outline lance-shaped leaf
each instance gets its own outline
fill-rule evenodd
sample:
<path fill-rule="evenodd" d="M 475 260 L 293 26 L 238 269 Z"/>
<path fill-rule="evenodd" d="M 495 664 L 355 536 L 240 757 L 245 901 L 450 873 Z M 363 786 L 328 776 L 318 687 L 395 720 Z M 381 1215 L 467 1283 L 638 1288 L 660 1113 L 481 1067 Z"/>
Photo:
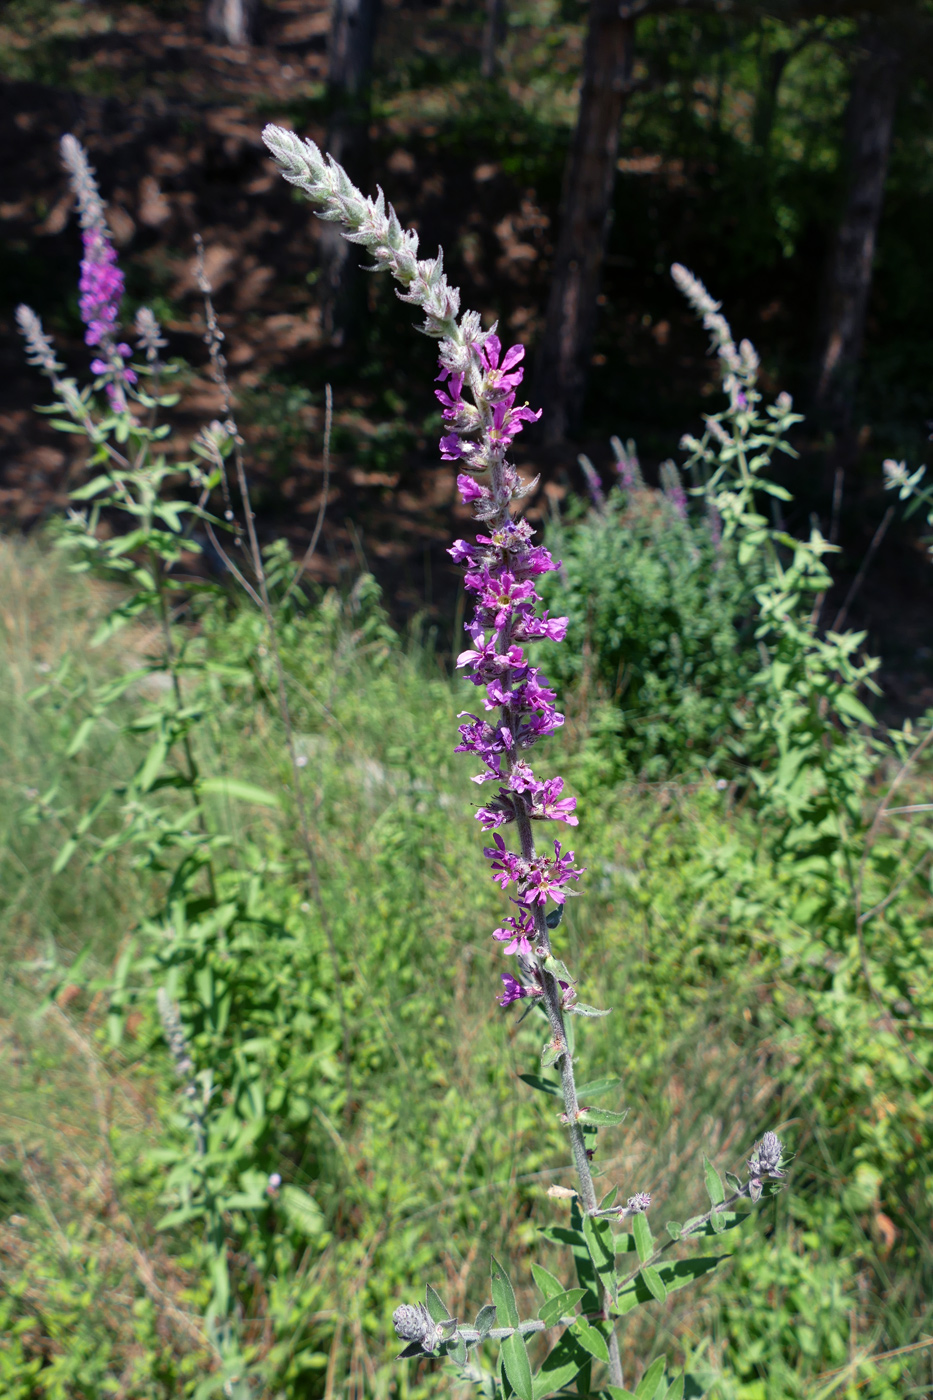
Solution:
<path fill-rule="evenodd" d="M 632 1220 L 632 1231 L 639 1259 L 643 1264 L 651 1258 L 655 1248 L 653 1235 L 645 1213 L 637 1213 Z"/>
<path fill-rule="evenodd" d="M 578 1288 L 563 1291 L 553 1296 L 542 1304 L 538 1316 L 548 1328 L 556 1325 L 561 1317 L 570 1314 L 575 1306 L 584 1295 L 586 1289 Z"/>
<path fill-rule="evenodd" d="M 583 1231 L 591 1259 L 597 1272 L 611 1296 L 615 1297 L 615 1254 L 612 1241 L 612 1229 L 608 1220 L 596 1220 L 586 1215 L 583 1221 Z"/>
<path fill-rule="evenodd" d="M 536 1283 L 546 1302 L 565 1291 L 563 1283 L 542 1266 L 532 1262 L 532 1272 Z M 545 1231 L 546 1238 L 554 1238 Z"/>
<path fill-rule="evenodd" d="M 543 1047 L 540 1061 L 542 1069 L 546 1069 L 557 1061 L 565 1052 L 567 1044 L 559 1037 L 552 1037 Z"/>
<path fill-rule="evenodd" d="M 515 1392 L 521 1400 L 534 1400 L 534 1392 L 532 1372 L 524 1336 L 517 1331 L 501 1342 L 501 1355 L 503 1366 Z"/>
<path fill-rule="evenodd" d="M 725 1190 L 721 1179 L 718 1173 L 709 1160 L 704 1155 L 704 1171 L 706 1187 L 713 1206 L 721 1205 L 725 1199 Z"/>
<path fill-rule="evenodd" d="M 667 1298 L 667 1290 L 658 1270 L 648 1264 L 641 1269 L 641 1276 L 650 1293 L 655 1300 L 664 1303 Z"/>
<path fill-rule="evenodd" d="M 617 1112 L 599 1108 L 587 1106 L 578 1112 L 577 1121 L 582 1125 L 612 1126 L 623 1122 L 627 1115 L 627 1111 Z"/>
<path fill-rule="evenodd" d="M 679 1222 L 669 1221 L 665 1227 L 671 1239 L 678 1242 L 683 1236 L 684 1228 Z"/>
<path fill-rule="evenodd" d="M 514 1293 L 508 1274 L 494 1256 L 491 1260 L 491 1285 L 493 1301 L 496 1308 L 497 1322 L 499 1327 L 517 1328 L 520 1320 Z"/>
<path fill-rule="evenodd" d="M 579 1284 L 587 1290 L 586 1294 L 582 1302 L 582 1310 L 586 1313 L 598 1312 L 599 1308 L 599 1299 L 598 1276 L 589 1252 L 589 1247 L 583 1232 L 583 1217 L 578 1200 L 574 1200 L 571 1209 L 571 1220 L 572 1230 L 579 1240 L 571 1244 Z"/>
<path fill-rule="evenodd" d="M 544 968 L 555 977 L 568 983 L 573 980 L 568 970 L 563 962 L 551 954 L 545 959 Z"/>
<path fill-rule="evenodd" d="M 608 1345 L 605 1336 L 597 1329 L 583 1319 L 577 1319 L 572 1328 L 572 1332 L 580 1344 L 589 1354 L 608 1364 L 609 1358 Z"/>
<path fill-rule="evenodd" d="M 421 1356 L 425 1354 L 422 1345 L 418 1342 L 412 1342 L 407 1345 L 401 1353 L 397 1354 L 396 1359 L 407 1359 L 416 1356 Z"/>
<path fill-rule="evenodd" d="M 666 1356 L 661 1356 L 653 1361 L 644 1374 L 635 1391 L 636 1400 L 654 1400 L 665 1370 Z"/>
<path fill-rule="evenodd" d="M 572 1382 L 589 1360 L 589 1356 L 569 1328 L 548 1355 L 534 1377 L 534 1400 L 540 1400 L 561 1390 Z"/>
<path fill-rule="evenodd" d="M 535 1074 L 520 1074 L 519 1078 L 531 1087 L 548 1094 L 559 1097 L 561 1092 L 559 1084 L 555 1081 L 549 1080 Z"/>
<path fill-rule="evenodd" d="M 480 1335 L 480 1340 L 486 1336 L 495 1323 L 496 1319 L 496 1308 L 494 1304 L 487 1304 L 481 1308 L 475 1320 L 474 1326 Z"/>
<path fill-rule="evenodd" d="M 599 1210 L 609 1209 L 612 1207 L 618 1194 L 618 1186 L 614 1186 L 602 1199 L 599 1203 Z"/>
<path fill-rule="evenodd" d="M 611 1014 L 611 1008 L 605 1009 L 600 1009 L 585 1003 L 576 1002 L 565 1008 L 567 1013 L 586 1017 L 603 1017 Z"/>
<path fill-rule="evenodd" d="M 685 1377 L 683 1373 L 670 1384 L 666 1392 L 665 1400 L 683 1400 L 685 1388 Z"/>
<path fill-rule="evenodd" d="M 611 1400 L 635 1400 L 635 1393 L 622 1387 L 618 1387 L 610 1385 L 606 1387 L 606 1392 Z"/>
<path fill-rule="evenodd" d="M 598 1097 L 613 1090 L 622 1084 L 622 1080 L 618 1077 L 608 1076 L 585 1083 L 577 1088 L 578 1101 L 587 1102 L 591 1099 Z"/>
<path fill-rule="evenodd" d="M 686 1286 L 715 1268 L 718 1263 L 730 1255 L 721 1255 L 682 1260 L 657 1267 L 656 1271 L 668 1294 Z M 612 1311 L 619 1316 L 624 1316 L 640 1305 L 650 1302 L 654 1297 L 640 1272 L 619 1288 L 618 1300 Z"/>
<path fill-rule="evenodd" d="M 450 1313 L 440 1297 L 431 1286 L 427 1284 L 426 1291 L 426 1305 L 431 1319 L 436 1323 L 447 1322 L 450 1318 Z"/>

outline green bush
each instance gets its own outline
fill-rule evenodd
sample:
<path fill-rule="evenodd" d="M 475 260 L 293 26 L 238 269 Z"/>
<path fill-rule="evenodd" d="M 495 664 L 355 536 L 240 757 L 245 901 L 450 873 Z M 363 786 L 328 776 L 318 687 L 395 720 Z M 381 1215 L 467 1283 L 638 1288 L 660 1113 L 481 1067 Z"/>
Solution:
<path fill-rule="evenodd" d="M 553 613 L 570 617 L 566 644 L 542 646 L 544 670 L 588 708 L 602 700 L 601 749 L 625 773 L 651 780 L 709 772 L 732 774 L 743 751 L 736 712 L 746 706 L 750 681 L 761 665 L 754 639 L 754 586 L 757 581 L 756 563 L 739 570 L 733 548 L 720 542 L 707 515 L 683 512 L 664 494 L 635 481 L 628 487 L 614 486 L 602 507 L 583 513 L 577 505 L 565 519 L 552 519 L 546 543 L 563 567 L 544 581 L 546 603 Z"/>

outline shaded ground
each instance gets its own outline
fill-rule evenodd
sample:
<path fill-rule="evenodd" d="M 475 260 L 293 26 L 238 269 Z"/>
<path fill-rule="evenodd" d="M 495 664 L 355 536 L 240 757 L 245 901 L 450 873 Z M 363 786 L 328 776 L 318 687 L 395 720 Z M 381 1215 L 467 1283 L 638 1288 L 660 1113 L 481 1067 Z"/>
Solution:
<path fill-rule="evenodd" d="M 346 350 L 324 344 L 315 290 L 317 224 L 308 209 L 272 171 L 258 135 L 265 120 L 279 121 L 323 141 L 328 7 L 319 0 L 277 0 L 267 8 L 260 44 L 247 52 L 204 41 L 197 4 L 144 6 L 35 4 L 29 23 L 11 29 L 25 76 L 0 83 L 0 369 L 0 513 L 25 527 L 60 509 L 80 459 L 31 412 L 46 391 L 23 361 L 10 313 L 17 300 L 28 299 L 54 328 L 75 370 L 87 363 L 75 306 L 79 237 L 56 149 L 61 132 L 71 130 L 86 143 L 108 200 L 127 275 L 128 302 L 153 301 L 170 334 L 170 350 L 194 364 L 179 415 L 177 444 L 219 410 L 218 393 L 203 369 L 202 316 L 193 276 L 192 235 L 200 230 L 205 240 L 263 527 L 304 550 L 321 502 L 324 382 L 335 389 L 334 473 L 327 520 L 313 572 L 330 581 L 365 558 L 384 586 L 397 617 L 424 611 L 446 639 L 456 611 L 457 581 L 443 550 L 464 514 L 454 497 L 454 472 L 437 461 L 432 347 L 408 327 L 413 318 L 381 280 L 368 281 L 370 324 L 366 345 Z M 416 223 L 429 250 L 441 241 L 465 300 L 530 345 L 541 324 L 564 146 L 579 58 L 580 26 L 562 23 L 560 47 L 548 43 L 548 28 L 516 31 L 508 81 L 492 88 L 477 79 L 481 15 L 449 8 L 430 11 L 390 4 L 384 12 L 370 182 L 383 184 L 403 220 Z M 713 385 L 703 337 L 675 299 L 660 263 L 647 269 L 611 251 L 591 395 L 593 440 L 550 455 L 520 439 L 518 463 L 543 483 L 529 510 L 536 518 L 582 482 L 573 458 L 582 445 L 608 475 L 610 431 L 635 435 L 650 470 L 676 447 L 680 431 L 705 408 Z M 897 712 L 916 712 L 933 702 L 927 617 L 932 582 L 916 535 L 893 531 L 850 615 L 886 657 L 888 689 Z M 874 478 L 844 513 L 840 602 L 884 509 Z M 649 183 L 661 205 L 684 181 L 683 169 L 629 157 L 624 177 Z M 811 462 L 789 484 L 803 489 L 800 529 L 811 507 L 824 507 Z M 746 329 L 767 340 L 773 297 Z M 552 82 L 535 98 L 539 69 L 546 60 Z M 688 211 L 681 232 L 688 247 L 696 217 Z M 677 230 L 667 228 L 660 253 L 677 244 Z"/>

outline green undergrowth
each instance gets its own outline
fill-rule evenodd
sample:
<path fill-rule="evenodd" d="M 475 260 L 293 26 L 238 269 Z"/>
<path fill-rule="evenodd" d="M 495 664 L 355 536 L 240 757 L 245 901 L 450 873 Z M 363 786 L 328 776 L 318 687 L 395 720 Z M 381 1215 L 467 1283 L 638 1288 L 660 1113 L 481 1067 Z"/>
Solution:
<path fill-rule="evenodd" d="M 124 723 L 147 696 L 129 690 L 71 758 L 67 751 L 94 688 L 152 654 L 154 639 L 129 626 L 95 649 L 88 643 L 114 595 L 64 567 L 44 541 L 2 544 L 0 1017 L 4 1088 L 0 1121 L 0 1392 L 17 1400 L 210 1394 L 205 1247 L 197 1222 L 178 1210 L 191 1155 L 183 1104 L 154 1005 L 157 984 L 179 998 L 196 1069 L 213 1071 L 218 1105 L 209 1152 L 224 1186 L 232 1281 L 244 1354 L 262 1396 L 433 1396 L 449 1385 L 436 1362 L 396 1362 L 391 1312 L 429 1277 L 460 1318 L 487 1302 L 489 1254 L 508 1260 L 522 1310 L 536 1309 L 527 1256 L 542 1226 L 563 1222 L 568 1206 L 546 1188 L 571 1184 L 553 1101 L 517 1078 L 535 1069 L 544 1032 L 534 1013 L 521 1023 L 493 1000 L 505 962 L 489 935 L 504 905 L 485 875 L 469 758 L 453 754 L 456 716 L 476 693 L 444 675 L 431 655 L 389 629 L 370 580 L 281 617 L 281 642 L 320 885 L 320 905 L 307 886 L 265 633 L 259 615 L 221 598 L 201 613 L 189 643 L 203 660 L 195 754 L 202 772 L 224 778 L 207 810 L 219 857 L 212 929 L 166 931 L 152 910 L 173 901 L 157 857 L 129 843 L 105 848 L 119 818 L 106 815 L 58 874 L 49 874 L 69 833 L 107 785 L 129 778 L 152 736 Z M 915 880 L 889 926 L 883 988 L 904 984 L 903 1003 L 885 1020 L 863 988 L 838 901 L 821 878 L 773 856 L 756 819 L 710 780 L 650 786 L 598 779 L 580 705 L 550 759 L 583 800 L 571 843 L 588 873 L 556 937 L 587 998 L 613 1010 L 578 1033 L 582 1079 L 620 1073 L 625 1125 L 601 1132 L 596 1160 L 603 1190 L 648 1191 L 673 1214 L 695 1210 L 703 1156 L 734 1170 L 763 1130 L 775 1127 L 795 1154 L 790 1186 L 735 1243 L 733 1260 L 683 1302 L 646 1306 L 621 1338 L 628 1385 L 655 1351 L 681 1356 L 720 1400 L 923 1394 L 924 1352 L 871 1364 L 864 1357 L 914 1342 L 929 1325 L 930 1101 L 923 1036 L 929 1039 L 929 887 Z M 882 849 L 875 881 L 898 875 Z M 140 684 L 155 692 L 164 679 L 151 671 Z M 224 897 L 242 913 L 225 926 Z"/>

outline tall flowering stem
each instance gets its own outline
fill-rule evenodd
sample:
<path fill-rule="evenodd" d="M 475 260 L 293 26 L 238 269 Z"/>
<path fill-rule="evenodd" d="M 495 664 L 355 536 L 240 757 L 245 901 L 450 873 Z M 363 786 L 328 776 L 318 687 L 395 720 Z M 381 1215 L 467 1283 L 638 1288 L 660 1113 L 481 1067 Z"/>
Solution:
<path fill-rule="evenodd" d="M 539 854 L 533 832 L 536 821 L 576 825 L 575 799 L 563 796 L 563 779 L 536 777 L 526 756 L 534 744 L 564 723 L 546 679 L 527 659 L 524 645 L 535 639 L 563 640 L 568 622 L 539 611 L 535 579 L 556 567 L 547 549 L 532 542 L 532 528 L 511 507 L 534 486 L 523 483 L 507 454 L 524 424 L 541 416 L 517 401 L 525 349 L 518 344 L 505 351 L 494 327 L 484 332 L 477 312 L 460 312 L 460 293 L 446 282 L 441 249 L 435 258 L 418 259 L 418 234 L 403 228 L 380 190 L 376 199 L 364 197 L 340 166 L 311 141 L 272 125 L 262 135 L 286 180 L 304 190 L 321 219 L 341 224 L 343 236 L 371 253 L 375 270 L 387 270 L 401 285 L 400 299 L 421 308 L 425 318 L 420 330 L 439 341 L 438 397 L 447 429 L 439 444 L 442 459 L 461 463 L 458 490 L 482 528 L 474 544 L 458 539 L 448 552 L 466 569 L 465 586 L 475 599 L 475 611 L 467 626 L 471 643 L 457 661 L 484 696 L 478 713 L 463 713 L 458 751 L 474 754 L 482 766 L 474 781 L 493 784 L 493 794 L 475 815 L 492 840 L 484 849 L 494 879 L 509 891 L 515 911 L 493 935 L 515 959 L 515 972 L 503 975 L 502 1006 L 527 998 L 544 1008 L 551 1031 L 544 1062 L 559 1065 L 564 1107 L 584 1213 L 595 1212 L 597 1202 L 584 1135 L 564 1017 L 568 1012 L 597 1013 L 578 1005 L 568 973 L 552 955 L 551 930 L 582 872 L 557 838 Z M 617 1341 L 611 1336 L 610 1373 L 614 1384 L 622 1384 Z M 500 832 L 513 825 L 519 849 L 510 849 Z M 609 1298 L 603 1294 L 604 1315 L 609 1316 Z"/>
<path fill-rule="evenodd" d="M 88 346 L 100 348 L 102 354 L 92 361 L 91 370 L 102 379 L 111 405 L 117 413 L 126 410 L 126 387 L 137 382 L 137 374 L 126 364 L 131 353 L 130 346 L 118 340 L 118 318 L 124 287 L 124 278 L 106 221 L 105 208 L 85 150 L 73 135 L 67 134 L 61 138 L 60 151 L 78 207 L 84 254 L 80 265 L 79 310 L 86 328 L 85 341 Z"/>

